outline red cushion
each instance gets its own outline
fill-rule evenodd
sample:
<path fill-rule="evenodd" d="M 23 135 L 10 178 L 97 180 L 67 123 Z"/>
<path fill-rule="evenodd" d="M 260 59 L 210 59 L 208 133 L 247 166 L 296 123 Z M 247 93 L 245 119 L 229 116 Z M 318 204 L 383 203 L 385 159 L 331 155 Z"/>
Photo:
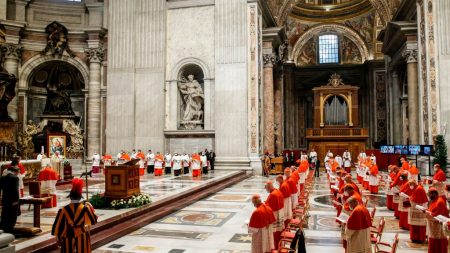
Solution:
<path fill-rule="evenodd" d="M 293 239 L 295 236 L 295 234 L 291 232 L 285 231 L 283 231 L 281 235 L 282 239 L 283 238 Z"/>

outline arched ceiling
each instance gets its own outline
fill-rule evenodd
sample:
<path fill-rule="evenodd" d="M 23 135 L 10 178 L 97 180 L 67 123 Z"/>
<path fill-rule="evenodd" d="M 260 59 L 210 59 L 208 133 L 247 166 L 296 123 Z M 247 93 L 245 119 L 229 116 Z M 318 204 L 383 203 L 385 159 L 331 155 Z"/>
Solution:
<path fill-rule="evenodd" d="M 355 0 L 339 1 L 335 0 L 325 1 L 311 1 L 305 0 L 304 2 L 300 2 L 295 5 L 292 9 L 290 14 L 293 18 L 297 18 L 297 19 L 315 22 L 323 22 L 325 19 L 327 22 L 334 21 L 346 20 L 366 13 L 372 10 L 372 5 L 369 0 Z M 323 4 L 326 3 L 330 3 L 330 2 L 334 4 Z"/>
<path fill-rule="evenodd" d="M 338 1 L 333 0 L 268 0 L 271 11 L 278 25 L 284 25 L 288 16 L 301 19 L 310 20 L 314 19 L 319 22 L 322 22 L 344 20 L 350 15 L 357 16 L 365 13 L 370 9 L 374 9 L 376 13 L 379 17 L 382 25 L 386 25 L 390 20 L 397 9 L 401 0 L 342 0 Z M 327 3 L 331 1 L 339 4 L 321 4 L 325 1 Z M 332 18 L 332 20 L 328 20 L 327 16 Z"/>

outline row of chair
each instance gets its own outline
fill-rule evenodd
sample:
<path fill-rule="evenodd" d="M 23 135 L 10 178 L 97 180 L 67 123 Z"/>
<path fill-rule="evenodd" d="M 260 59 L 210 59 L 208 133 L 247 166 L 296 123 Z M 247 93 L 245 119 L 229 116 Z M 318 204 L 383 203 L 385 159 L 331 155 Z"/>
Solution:
<path fill-rule="evenodd" d="M 314 174 L 310 172 L 305 180 L 305 184 L 304 188 L 300 193 L 298 198 L 298 202 L 297 206 L 293 209 L 293 219 L 289 220 L 285 229 L 281 234 L 281 239 L 278 246 L 278 250 L 272 251 L 272 253 L 293 253 L 297 252 L 297 245 L 293 245 L 293 241 L 295 237 L 298 230 L 301 230 L 303 233 L 303 227 L 307 225 L 309 216 L 309 210 L 310 206 L 309 201 L 309 195 L 312 189 L 313 184 Z"/>

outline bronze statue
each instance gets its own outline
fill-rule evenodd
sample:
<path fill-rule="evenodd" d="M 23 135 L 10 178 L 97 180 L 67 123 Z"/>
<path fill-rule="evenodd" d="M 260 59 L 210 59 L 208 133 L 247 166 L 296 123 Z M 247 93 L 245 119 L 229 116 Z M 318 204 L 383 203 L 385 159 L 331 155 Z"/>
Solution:
<path fill-rule="evenodd" d="M 47 40 L 47 44 L 45 48 L 42 52 L 42 54 L 46 54 L 49 50 L 51 51 L 52 55 L 59 55 L 59 56 L 63 55 L 64 51 L 65 51 L 72 57 L 76 56 L 73 53 L 70 49 L 68 45 L 67 39 L 68 31 L 64 26 L 59 23 L 55 21 L 53 22 L 47 26 L 45 30 L 48 35 Z"/>
<path fill-rule="evenodd" d="M 15 96 L 16 95 L 15 90 L 15 88 L 17 80 L 15 76 L 10 74 L 4 69 L 0 66 L 0 122 L 11 122 L 14 120 L 8 115 L 8 111 L 7 109 L 8 105 Z"/>

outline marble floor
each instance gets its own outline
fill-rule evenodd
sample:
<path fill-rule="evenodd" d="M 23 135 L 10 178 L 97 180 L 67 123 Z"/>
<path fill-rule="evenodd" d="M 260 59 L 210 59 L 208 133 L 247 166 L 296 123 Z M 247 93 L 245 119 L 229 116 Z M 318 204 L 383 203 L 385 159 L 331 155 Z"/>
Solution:
<path fill-rule="evenodd" d="M 193 178 L 189 175 L 174 177 L 175 176 L 165 175 L 160 177 L 156 177 L 152 175 L 146 175 L 140 178 L 141 192 L 149 194 L 154 202 L 164 198 L 169 197 L 207 183 L 216 181 L 223 177 L 230 175 L 231 171 L 215 171 L 200 178 Z M 41 211 L 41 225 L 42 233 L 32 238 L 17 238 L 14 242 L 17 251 L 37 243 L 53 237 L 50 234 L 51 228 L 59 208 L 69 203 L 68 197 L 71 188 L 71 184 L 57 186 L 57 191 L 58 207 L 43 209 Z M 105 183 L 104 176 L 100 174 L 96 175 L 94 173 L 94 177 L 90 178 L 88 182 L 89 196 L 98 193 L 104 192 Z M 33 206 L 29 210 L 27 205 L 21 205 L 21 214 L 18 218 L 16 226 L 21 226 L 30 227 L 33 223 Z M 130 211 L 134 208 L 114 210 L 107 210 L 99 209 L 95 211 L 101 221 Z M 227 212 L 219 215 L 211 224 L 218 221 L 221 225 L 233 216 L 233 212 Z M 217 196 L 219 200 L 222 198 Z M 86 194 L 85 189 L 83 194 Z"/>
<path fill-rule="evenodd" d="M 261 194 L 264 200 L 267 196 L 264 187 L 264 183 L 268 179 L 260 176 L 255 176 L 232 186 L 165 217 L 104 246 L 93 252 L 100 253 L 138 252 L 167 253 L 245 253 L 250 252 L 251 237 L 247 233 L 246 222 L 254 209 L 251 203 L 251 196 L 255 193 Z M 307 252 L 344 253 L 340 238 L 340 229 L 334 220 L 336 213 L 331 205 L 329 191 L 325 176 L 323 175 L 318 179 L 316 179 L 310 199 L 311 207 L 308 225 L 305 229 L 307 248 Z M 389 243 L 397 232 L 400 236 L 399 253 L 427 252 L 427 245 L 418 245 L 409 242 L 409 232 L 398 229 L 398 223 L 393 216 L 393 212 L 388 210 L 385 205 L 386 199 L 381 193 L 380 195 L 369 195 L 369 207 L 377 206 L 377 219 L 384 216 L 387 221 L 386 229 L 381 240 Z"/>

